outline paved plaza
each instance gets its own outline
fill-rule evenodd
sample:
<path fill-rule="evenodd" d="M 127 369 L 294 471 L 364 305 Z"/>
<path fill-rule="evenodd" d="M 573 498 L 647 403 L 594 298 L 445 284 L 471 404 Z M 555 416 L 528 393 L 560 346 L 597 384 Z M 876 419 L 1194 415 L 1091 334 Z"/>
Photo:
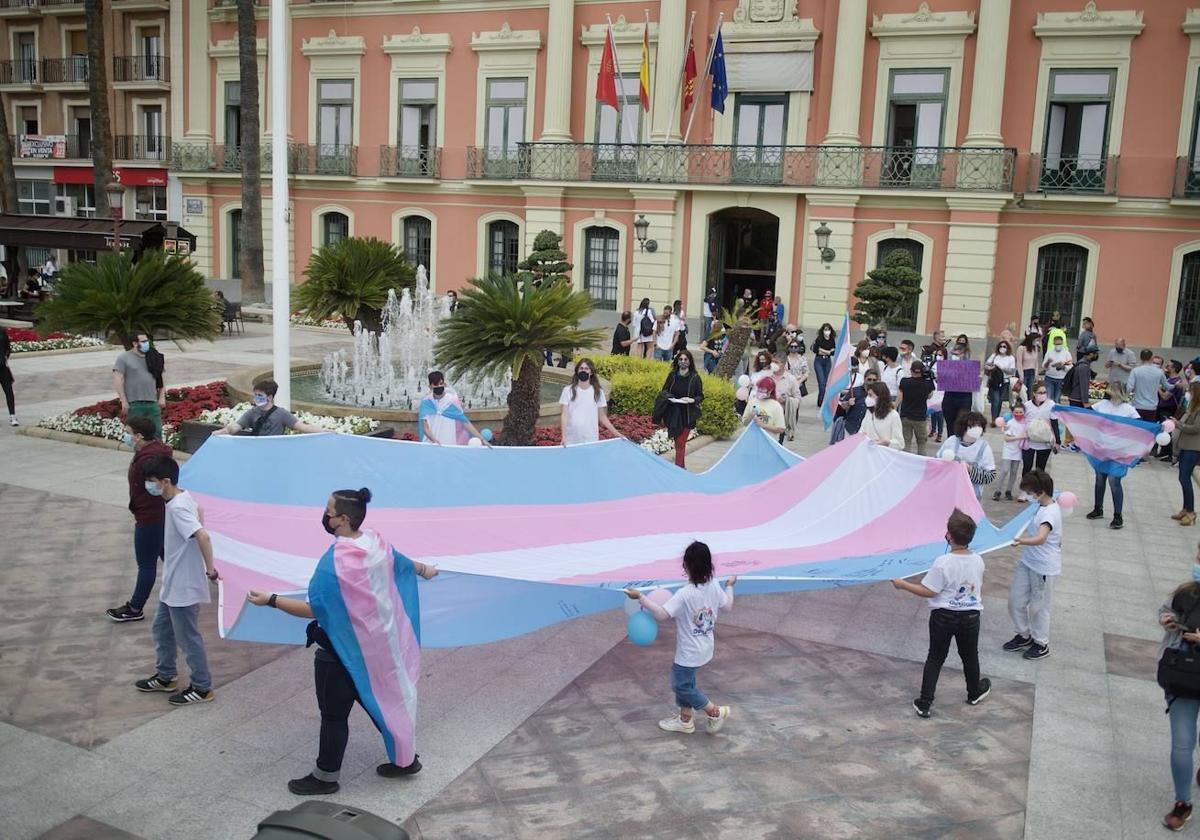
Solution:
<path fill-rule="evenodd" d="M 1086 520 L 1093 476 L 1082 456 L 1063 453 L 1050 462 L 1058 487 L 1079 494 L 1080 510 L 1066 522 L 1063 575 L 1055 592 L 1051 657 L 1033 664 L 998 648 L 1012 633 L 1005 606 L 1016 551 L 989 554 L 981 648 L 983 672 L 995 681 L 992 695 L 979 707 L 967 707 L 957 656 L 951 653 L 931 720 L 919 720 L 911 709 L 928 640 L 925 602 L 883 583 L 785 595 L 739 596 L 733 612 L 722 616 L 714 662 L 702 671 L 703 686 L 735 711 L 721 734 L 667 735 L 654 724 L 670 710 L 671 627 L 649 650 L 629 645 L 622 611 L 598 614 L 496 644 L 424 652 L 418 735 L 423 773 L 405 780 L 381 780 L 372 769 L 383 757 L 379 738 L 362 711 L 355 710 L 341 791 L 332 799 L 402 823 L 414 837 L 997 838 L 1143 838 L 1161 835 L 1160 818 L 1172 803 L 1165 704 L 1153 679 L 1159 634 L 1154 611 L 1172 588 L 1188 577 L 1200 530 L 1174 525 L 1179 493 L 1175 470 L 1154 462 L 1134 469 L 1126 481 L 1125 530 Z M 309 771 L 315 756 L 318 715 L 312 690 L 312 651 L 219 641 L 211 612 L 205 623 L 218 700 L 207 706 L 169 710 L 164 697 L 139 695 L 130 684 L 153 664 L 149 622 L 115 625 L 103 613 L 129 596 L 134 571 L 125 474 L 130 454 L 28 437 L 4 426 L 0 438 L 0 838 L 250 838 L 264 815 L 298 803 L 284 783 Z M 22 423 L 110 397 L 110 352 L 13 359 Z M 270 328 L 250 324 L 244 337 L 166 348 L 168 385 L 195 384 L 270 365 Z M 294 359 L 313 360 L 347 340 L 335 333 L 293 329 Z M 792 449 L 808 455 L 826 444 L 811 403 Z M 689 457 L 689 469 L 706 470 L 729 448 L 716 442 Z M 984 508 L 996 522 L 1015 514 L 1017 505 L 987 501 Z M 387 535 L 403 550 L 403 534 Z"/>

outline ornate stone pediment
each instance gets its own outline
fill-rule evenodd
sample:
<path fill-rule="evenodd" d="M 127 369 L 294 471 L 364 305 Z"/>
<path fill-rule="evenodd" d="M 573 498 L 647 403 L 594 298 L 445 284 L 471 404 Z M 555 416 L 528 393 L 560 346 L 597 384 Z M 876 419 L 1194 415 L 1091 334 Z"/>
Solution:
<path fill-rule="evenodd" d="M 734 23 L 776 23 L 786 21 L 792 21 L 797 19 L 797 0 L 740 0 L 738 8 L 734 11 Z"/>
<path fill-rule="evenodd" d="M 539 30 L 513 30 L 506 20 L 500 30 L 473 33 L 471 45 L 474 51 L 499 50 L 539 50 L 541 46 L 541 34 Z"/>
<path fill-rule="evenodd" d="M 302 40 L 301 51 L 305 56 L 323 55 L 363 55 L 366 51 L 365 39 L 360 36 L 338 36 L 334 29 L 330 29 L 327 36 Z"/>
<path fill-rule="evenodd" d="M 1095 2 L 1088 1 L 1080 12 L 1046 12 L 1038 14 L 1034 32 L 1038 37 L 1059 36 L 1121 35 L 1136 36 L 1144 29 L 1143 11 L 1125 10 L 1098 11 Z"/>
<path fill-rule="evenodd" d="M 382 43 L 383 51 L 388 54 L 407 53 L 449 53 L 452 48 L 451 36 L 447 33 L 423 33 L 419 26 L 413 26 L 411 33 L 385 36 Z"/>

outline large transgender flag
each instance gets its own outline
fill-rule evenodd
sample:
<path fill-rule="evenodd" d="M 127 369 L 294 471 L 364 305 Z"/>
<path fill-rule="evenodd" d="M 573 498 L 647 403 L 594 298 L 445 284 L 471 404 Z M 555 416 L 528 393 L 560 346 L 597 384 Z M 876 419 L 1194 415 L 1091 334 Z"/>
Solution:
<path fill-rule="evenodd" d="M 1123 477 L 1130 467 L 1146 456 L 1154 445 L 1156 435 L 1162 431 L 1161 424 L 1103 413 L 1088 409 L 1065 406 L 1055 406 L 1053 413 L 1056 418 L 1064 422 L 1074 437 L 1074 442 L 1087 457 L 1089 462 L 1097 472 L 1117 477 Z"/>
<path fill-rule="evenodd" d="M 248 605 L 244 593 L 251 588 L 304 595 L 318 560 L 331 545 L 319 522 L 329 493 L 340 488 L 370 487 L 375 497 L 365 523 L 409 557 L 439 566 L 441 575 L 419 586 L 421 644 L 436 647 L 484 643 L 527 633 L 573 617 L 621 607 L 624 586 L 676 586 L 682 584 L 681 554 L 693 539 L 711 545 L 720 575 L 739 574 L 739 592 L 760 593 L 831 587 L 917 574 L 945 550 L 945 520 L 956 505 L 981 522 L 975 546 L 983 551 L 1007 545 L 1032 514 L 1028 510 L 1000 528 L 986 521 L 962 465 L 893 451 L 856 435 L 802 462 L 756 427 L 749 427 L 719 463 L 703 474 L 690 474 L 626 441 L 615 440 L 570 447 L 514 448 L 439 447 L 338 434 L 255 438 L 214 435 L 185 465 L 181 482 L 202 504 L 221 576 L 220 634 L 234 639 L 301 643 L 304 623 L 276 610 Z"/>
<path fill-rule="evenodd" d="M 837 395 L 849 386 L 851 373 L 851 345 L 849 340 L 850 328 L 849 316 L 847 312 L 837 339 L 825 391 L 825 398 L 821 407 L 820 413 L 825 430 L 831 426 L 837 405 Z"/>

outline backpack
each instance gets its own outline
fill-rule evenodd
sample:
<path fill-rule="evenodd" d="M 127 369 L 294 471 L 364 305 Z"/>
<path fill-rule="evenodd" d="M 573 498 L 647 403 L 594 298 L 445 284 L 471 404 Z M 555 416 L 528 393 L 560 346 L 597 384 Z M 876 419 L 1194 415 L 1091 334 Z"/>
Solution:
<path fill-rule="evenodd" d="M 654 322 L 650 317 L 648 313 L 644 311 L 643 317 L 640 322 L 640 335 L 643 337 L 648 337 L 652 335 L 654 330 Z"/>
<path fill-rule="evenodd" d="M 1073 365 L 1066 373 L 1063 380 L 1063 393 L 1069 396 L 1073 392 L 1076 375 L 1077 365 Z"/>

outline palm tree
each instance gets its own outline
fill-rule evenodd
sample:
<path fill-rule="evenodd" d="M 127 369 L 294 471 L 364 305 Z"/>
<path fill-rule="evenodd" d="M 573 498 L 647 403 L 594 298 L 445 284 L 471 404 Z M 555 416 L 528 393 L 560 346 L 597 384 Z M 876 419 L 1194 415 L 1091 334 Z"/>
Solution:
<path fill-rule="evenodd" d="M 759 328 L 760 324 L 755 318 L 755 313 L 739 299 L 732 308 L 721 310 L 720 321 L 725 324 L 729 333 L 729 342 L 724 353 L 713 374 L 726 380 L 731 379 L 743 355 L 751 337 L 752 331 Z"/>
<path fill-rule="evenodd" d="M 15 155 L 12 147 L 7 120 L 7 105 L 0 94 L 0 209 L 5 213 L 17 213 L 19 209 L 15 172 L 13 161 Z M 11 280 L 11 288 L 17 288 L 19 282 L 25 275 L 25 259 L 23 250 L 14 246 L 8 247 L 16 256 L 15 273 Z"/>
<path fill-rule="evenodd" d="M 109 90 L 105 41 L 103 0 L 84 0 L 88 57 L 88 72 L 91 127 L 91 149 L 94 166 L 93 180 L 95 213 L 97 217 L 106 217 L 110 215 L 106 188 L 113 179 L 113 140 L 108 102 Z"/>
<path fill-rule="evenodd" d="M 402 252 L 394 245 L 375 238 L 348 238 L 323 247 L 313 255 L 305 271 L 307 280 L 293 291 L 293 297 L 298 307 L 306 310 L 311 317 L 321 319 L 340 317 L 352 332 L 355 321 L 360 321 L 365 329 L 378 334 L 382 328 L 382 311 L 387 302 L 388 292 L 411 288 L 415 282 L 415 271 Z"/>
<path fill-rule="evenodd" d="M 260 124 L 259 113 L 259 79 L 258 75 L 256 5 L 255 0 L 237 0 L 241 122 L 240 126 L 239 151 L 242 173 L 242 200 L 239 263 L 243 300 L 250 302 L 261 302 L 265 297 L 263 251 Z"/>
<path fill-rule="evenodd" d="M 214 339 L 219 333 L 222 309 L 204 282 L 204 277 L 190 260 L 156 250 L 145 251 L 136 264 L 129 253 L 101 252 L 98 263 L 72 262 L 60 274 L 56 284 L 56 296 L 37 307 L 38 330 L 44 334 L 58 330 L 84 334 L 103 334 L 111 344 L 125 344 L 129 335 L 138 331 L 173 340 Z"/>
<path fill-rule="evenodd" d="M 512 276 L 490 275 L 484 278 L 474 279 L 460 293 L 455 315 L 443 324 L 435 349 L 435 356 L 452 377 L 467 371 L 485 375 L 495 375 L 506 369 L 512 371 L 513 383 L 507 400 L 508 410 L 500 442 L 505 445 L 531 445 L 540 409 L 541 374 L 546 351 L 571 354 L 581 348 L 593 346 L 605 337 L 603 329 L 581 329 L 578 324 L 593 308 L 592 297 L 564 282 L 540 285 L 520 283 Z"/>

